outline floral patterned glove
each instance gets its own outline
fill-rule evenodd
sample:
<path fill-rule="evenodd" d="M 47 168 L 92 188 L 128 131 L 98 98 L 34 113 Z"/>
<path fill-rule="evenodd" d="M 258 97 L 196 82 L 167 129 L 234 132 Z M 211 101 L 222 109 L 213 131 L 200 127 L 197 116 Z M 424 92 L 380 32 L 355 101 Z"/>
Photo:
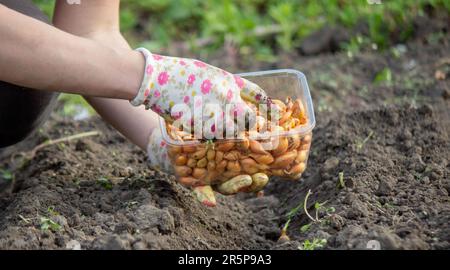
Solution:
<path fill-rule="evenodd" d="M 251 108 L 243 101 L 245 100 L 254 104 L 265 103 L 269 101 L 269 99 L 263 90 L 255 84 L 245 79 L 218 68 L 193 59 L 171 57 L 152 54 L 144 48 L 137 48 L 145 56 L 146 60 L 145 75 L 140 89 L 137 95 L 131 102 L 133 105 L 138 106 L 144 104 L 147 109 L 151 109 L 157 113 L 170 123 L 178 119 L 181 116 L 171 112 L 172 107 L 177 104 L 186 104 L 191 110 L 202 107 L 203 113 L 201 122 L 205 123 L 208 118 L 214 115 L 214 107 L 208 107 L 208 104 L 218 104 L 223 110 L 227 104 L 233 104 L 232 117 L 240 116 L 245 113 L 252 113 Z M 200 100 L 194 97 L 202 96 Z M 192 123 L 193 118 L 189 119 Z"/>

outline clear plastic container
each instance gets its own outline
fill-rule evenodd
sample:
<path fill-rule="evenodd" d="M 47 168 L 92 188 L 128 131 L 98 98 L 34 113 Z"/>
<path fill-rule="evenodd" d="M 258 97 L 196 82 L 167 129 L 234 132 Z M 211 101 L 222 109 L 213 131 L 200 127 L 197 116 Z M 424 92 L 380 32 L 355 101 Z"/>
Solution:
<path fill-rule="evenodd" d="M 238 75 L 259 85 L 271 98 L 280 100 L 288 104 L 287 109 L 280 112 L 283 114 L 292 111 L 289 121 L 297 124 L 287 124 L 286 122 L 275 132 L 272 128 L 259 137 L 249 137 L 208 141 L 190 140 L 183 140 L 175 139 L 171 130 L 164 120 L 160 120 L 162 135 L 168 146 L 168 155 L 174 166 L 179 181 L 183 184 L 191 186 L 211 185 L 213 188 L 239 175 L 253 175 L 257 173 L 264 173 L 270 176 L 276 176 L 298 180 L 306 168 L 312 137 L 312 131 L 315 125 L 314 111 L 309 89 L 305 75 L 299 71 L 288 69 L 244 73 Z M 262 189 L 262 185 L 253 185 L 238 191 L 256 192 Z M 293 121 L 294 115 L 298 115 L 298 120 Z M 291 97 L 291 103 L 286 101 L 287 97 Z"/>

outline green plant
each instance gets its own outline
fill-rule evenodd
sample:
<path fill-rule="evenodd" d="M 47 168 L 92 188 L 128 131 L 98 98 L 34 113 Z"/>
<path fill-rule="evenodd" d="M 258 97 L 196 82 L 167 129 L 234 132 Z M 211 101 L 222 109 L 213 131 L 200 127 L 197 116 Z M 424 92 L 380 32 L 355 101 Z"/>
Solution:
<path fill-rule="evenodd" d="M 50 230 L 55 232 L 61 230 L 62 226 L 50 218 L 54 216 L 59 216 L 60 214 L 56 211 L 54 206 L 49 206 L 46 211 L 48 215 L 49 216 L 41 216 L 40 219 L 40 229 L 44 231 Z M 19 215 L 20 218 L 27 223 L 31 219 L 26 219 Z"/>
<path fill-rule="evenodd" d="M 13 172 L 7 169 L 1 169 L 0 167 L 0 178 L 2 178 L 4 180 L 8 181 L 12 181 L 14 179 L 14 175 Z"/>
<path fill-rule="evenodd" d="M 375 77 L 373 82 L 377 85 L 384 84 L 388 86 L 392 84 L 393 79 L 392 76 L 392 71 L 389 69 L 391 68 L 386 67 L 377 73 Z"/>
<path fill-rule="evenodd" d="M 79 95 L 69 94 L 61 94 L 59 97 L 59 101 L 61 101 L 63 105 L 61 110 L 60 113 L 65 116 L 75 117 L 80 116 L 85 113 L 87 117 L 88 116 L 95 114 L 95 112 L 93 108 L 89 105 L 83 97 Z"/>
<path fill-rule="evenodd" d="M 356 143 L 356 148 L 357 152 L 361 151 L 362 149 L 365 145 L 372 137 L 374 133 L 371 129 L 369 133 L 363 140 L 358 140 Z"/>
<path fill-rule="evenodd" d="M 43 217 L 40 218 L 40 229 L 44 231 L 51 230 L 56 232 L 57 231 L 61 230 L 61 225 L 57 223 L 51 219 L 43 216 Z"/>
<path fill-rule="evenodd" d="M 282 231 L 286 232 L 293 217 L 295 217 L 300 210 L 303 206 L 303 202 L 302 202 L 292 209 L 286 214 L 287 220 L 284 226 L 283 227 Z"/>
<path fill-rule="evenodd" d="M 306 224 L 302 226 L 301 225 L 300 231 L 303 233 L 307 232 L 310 228 L 312 224 L 313 223 L 310 223 Z"/>
<path fill-rule="evenodd" d="M 33 3 L 37 4 L 44 13 L 50 18 L 52 18 L 53 13 L 54 9 L 55 0 L 33 0 Z"/>
<path fill-rule="evenodd" d="M 321 223 L 327 219 L 331 214 L 335 212 L 335 208 L 333 207 L 324 207 L 327 203 L 327 201 L 321 202 L 323 203 L 317 202 L 315 202 L 314 205 L 315 213 L 315 217 L 312 216 L 307 209 L 308 201 L 309 196 L 313 194 L 312 193 L 311 190 L 308 190 L 303 203 L 303 209 L 308 218 L 314 223 Z M 325 215 L 324 219 L 319 219 L 319 212 L 323 212 Z"/>
<path fill-rule="evenodd" d="M 49 215 L 56 216 L 60 214 L 56 211 L 54 206 L 50 206 L 47 208 L 47 212 Z"/>
<path fill-rule="evenodd" d="M 321 239 L 315 238 L 311 241 L 309 240 L 305 240 L 299 247 L 300 250 L 314 250 L 319 248 L 323 248 L 326 245 L 327 241 L 326 239 Z"/>
<path fill-rule="evenodd" d="M 105 177 L 102 177 L 98 179 L 97 182 L 100 185 L 104 188 L 108 190 L 111 190 L 113 188 L 113 184 L 112 183 L 109 179 Z"/>
<path fill-rule="evenodd" d="M 326 219 L 326 218 L 322 219 L 323 220 L 319 219 L 319 212 L 323 212 L 324 213 L 326 217 L 330 216 L 331 214 L 335 212 L 335 208 L 333 207 L 325 207 L 327 201 L 321 203 L 317 202 L 314 204 L 315 212 L 315 220 L 319 222 L 321 222 Z"/>
<path fill-rule="evenodd" d="M 338 187 L 341 188 L 345 188 L 346 186 L 345 187 L 344 172 L 342 171 L 338 173 Z"/>
<path fill-rule="evenodd" d="M 277 37 L 277 41 L 280 45 L 282 49 L 286 51 L 290 51 L 293 47 L 293 43 L 296 32 L 296 30 L 298 27 L 295 22 L 296 20 L 296 10 L 298 10 L 293 2 L 281 2 L 270 7 L 269 12 L 270 16 L 281 26 L 282 31 Z"/>
<path fill-rule="evenodd" d="M 355 36 L 350 38 L 350 41 L 341 44 L 341 48 L 347 52 L 347 57 L 351 58 L 358 53 L 364 48 L 368 47 L 371 42 L 369 38 L 358 34 L 358 35 Z"/>
<path fill-rule="evenodd" d="M 240 1 L 224 0 L 130 0 L 122 1 L 120 14 L 121 28 L 133 47 L 143 45 L 158 51 L 176 44 L 182 43 L 195 53 L 203 55 L 223 48 L 224 42 L 233 44 L 241 53 L 255 55 L 263 61 L 273 61 L 273 52 L 280 48 L 286 51 L 291 51 L 309 34 L 326 25 L 332 26 L 339 25 L 349 29 L 362 24 L 368 25 L 368 32 L 363 43 L 359 43 L 357 36 L 347 45 L 351 54 L 373 44 L 382 49 L 387 48 L 392 37 L 401 42 L 407 40 L 412 34 L 413 19 L 418 16 L 424 16 L 426 7 L 450 12 L 450 2 L 446 0 L 422 0 L 412 1 L 408 0 L 382 1 L 382 5 L 371 5 L 367 1 L 357 0 L 244 0 Z M 54 0 L 34 0 L 50 17 L 53 12 Z"/>

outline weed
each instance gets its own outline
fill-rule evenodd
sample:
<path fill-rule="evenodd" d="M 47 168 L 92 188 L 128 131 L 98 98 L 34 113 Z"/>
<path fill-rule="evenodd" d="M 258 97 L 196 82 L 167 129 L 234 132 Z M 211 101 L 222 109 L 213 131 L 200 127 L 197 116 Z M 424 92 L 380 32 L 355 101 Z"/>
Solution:
<path fill-rule="evenodd" d="M 109 179 L 105 177 L 102 177 L 98 179 L 97 182 L 100 185 L 104 188 L 108 190 L 111 190 L 113 188 L 113 184 L 112 183 Z"/>
<path fill-rule="evenodd" d="M 310 228 L 312 224 L 313 223 L 309 223 L 304 225 L 300 228 L 301 233 L 302 232 L 303 233 L 307 232 Z"/>
<path fill-rule="evenodd" d="M 77 178 L 73 180 L 73 185 L 74 183 L 75 187 L 79 188 L 80 186 L 81 180 Z"/>
<path fill-rule="evenodd" d="M 288 219 L 287 220 L 281 231 L 279 240 L 280 239 L 289 239 L 289 237 L 287 235 L 287 230 L 293 217 L 299 212 L 303 205 L 303 203 L 301 203 L 289 211 L 286 215 Z"/>
<path fill-rule="evenodd" d="M 390 68 L 385 67 L 387 68 L 385 68 L 377 73 L 373 81 L 375 85 L 379 85 L 383 84 L 387 86 L 391 86 L 392 84 L 393 79 L 392 76 L 392 72 L 390 69 Z"/>
<path fill-rule="evenodd" d="M 61 225 L 55 222 L 51 219 L 47 217 L 43 216 L 40 219 L 40 229 L 44 231 L 51 230 L 55 232 L 61 230 Z"/>
<path fill-rule="evenodd" d="M 309 240 L 305 240 L 298 248 L 301 250 L 314 250 L 319 248 L 323 248 L 326 245 L 327 241 L 326 239 L 321 239 L 315 238 L 311 241 Z"/>
<path fill-rule="evenodd" d="M 401 42 L 411 37 L 413 28 L 413 19 L 418 14 L 425 14 L 425 8 L 450 10 L 449 0 L 420 0 L 420 1 L 410 1 L 411 0 L 383 1 L 382 5 L 371 5 L 367 1 L 305 0 L 232 1 L 232 0 L 132 0 L 121 3 L 120 23 L 121 29 L 131 42 L 132 48 L 139 45 L 148 47 L 150 50 L 160 50 L 172 44 L 183 41 L 187 48 L 195 53 L 216 50 L 222 46 L 225 40 L 232 41 L 236 48 L 241 48 L 245 54 L 259 55 L 267 59 L 279 48 L 284 50 L 292 50 L 301 42 L 304 37 L 325 25 L 339 25 L 347 28 L 354 28 L 358 23 L 369 26 L 367 35 L 358 39 L 365 39 L 361 42 L 355 39 L 347 47 L 350 54 L 374 43 L 379 48 L 387 48 L 392 34 L 397 33 Z M 48 16 L 52 16 L 55 0 L 32 0 L 40 6 Z M 276 31 L 260 31 L 259 29 L 275 29 Z M 275 43 L 275 47 L 267 44 Z M 267 35 L 260 34 L 262 32 L 268 33 Z"/>
<path fill-rule="evenodd" d="M 383 206 L 383 208 L 389 209 L 393 209 L 396 207 L 394 205 L 389 203 L 385 203 Z"/>
<path fill-rule="evenodd" d="M 52 216 L 55 216 L 60 215 L 59 212 L 56 211 L 54 206 L 49 206 L 47 209 L 47 213 Z"/>
<path fill-rule="evenodd" d="M 282 49 L 289 51 L 293 48 L 293 43 L 297 26 L 291 22 L 295 22 L 295 16 L 297 16 L 295 7 L 293 2 L 281 2 L 270 7 L 269 12 L 270 16 L 280 25 L 282 29 L 281 34 L 276 38 Z"/>
<path fill-rule="evenodd" d="M 324 212 L 325 216 L 328 216 L 335 212 L 335 208 L 333 207 L 325 207 L 325 204 L 328 202 L 326 201 L 322 203 L 320 203 L 316 202 L 314 206 L 315 210 L 315 219 L 320 222 L 321 222 L 326 219 L 319 219 L 319 212 Z"/>
<path fill-rule="evenodd" d="M 371 43 L 369 38 L 361 35 L 357 35 L 353 37 L 348 42 L 344 43 L 341 45 L 341 49 L 342 49 L 347 52 L 347 57 L 352 58 L 357 54 L 364 48 L 368 47 L 370 43 Z"/>
<path fill-rule="evenodd" d="M 307 216 L 313 221 L 309 223 L 304 225 L 300 229 L 301 232 L 304 233 L 309 230 L 313 223 L 321 223 L 328 218 L 331 214 L 335 212 L 335 207 L 324 207 L 327 201 L 320 203 L 316 202 L 314 205 L 315 211 L 315 218 L 311 216 L 306 207 L 308 199 L 311 194 L 311 190 L 308 191 L 303 202 L 300 203 L 295 207 L 289 211 L 286 215 L 288 219 L 287 220 L 281 231 L 280 239 L 285 238 L 289 238 L 287 235 L 287 230 L 291 222 L 292 218 L 296 216 L 302 208 Z M 323 211 L 326 215 L 324 219 L 319 219 L 319 211 Z"/>
<path fill-rule="evenodd" d="M 308 217 L 313 223 L 321 223 L 326 219 L 333 213 L 335 212 L 335 208 L 333 207 L 325 207 L 327 201 L 321 202 L 323 203 L 318 202 L 315 202 L 314 206 L 315 212 L 315 217 L 314 217 L 308 212 L 307 207 L 307 203 L 308 199 L 311 194 L 311 190 L 308 190 L 308 192 L 305 197 L 304 203 L 303 204 L 303 208 L 305 212 L 305 213 Z M 324 219 L 319 219 L 319 212 L 323 212 L 325 215 Z"/>
<path fill-rule="evenodd" d="M 371 129 L 370 131 L 367 137 L 366 137 L 362 140 L 357 141 L 356 144 L 356 148 L 357 152 L 360 152 L 364 146 L 372 137 L 374 133 Z"/>
<path fill-rule="evenodd" d="M 14 178 L 14 173 L 7 169 L 1 169 L 0 167 L 0 178 L 2 178 L 4 180 L 8 181 L 12 181 Z"/>
<path fill-rule="evenodd" d="M 342 171 L 338 173 L 338 188 L 345 188 L 346 186 L 345 187 L 344 172 Z"/>
<path fill-rule="evenodd" d="M 283 227 L 282 231 L 287 231 L 289 225 L 293 217 L 297 215 L 297 214 L 303 206 L 303 202 L 302 202 L 288 212 L 286 215 L 288 219 L 284 226 Z"/>

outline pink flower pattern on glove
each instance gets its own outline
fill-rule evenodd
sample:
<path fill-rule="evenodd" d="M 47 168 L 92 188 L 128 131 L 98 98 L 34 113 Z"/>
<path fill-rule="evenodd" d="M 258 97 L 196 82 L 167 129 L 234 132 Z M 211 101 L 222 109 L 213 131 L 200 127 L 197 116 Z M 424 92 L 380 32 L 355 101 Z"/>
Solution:
<path fill-rule="evenodd" d="M 194 82 L 196 78 L 194 74 L 190 74 L 192 75 L 189 75 L 187 83 L 190 85 L 192 85 Z"/>
<path fill-rule="evenodd" d="M 207 79 L 203 81 L 201 87 L 201 92 L 205 95 L 209 93 L 212 86 L 212 84 L 210 80 Z"/>
<path fill-rule="evenodd" d="M 161 86 L 166 84 L 168 82 L 169 76 L 167 72 L 161 72 L 158 77 L 158 82 L 160 86 L 161 84 Z"/>
<path fill-rule="evenodd" d="M 234 78 L 237 85 L 241 90 L 244 86 L 244 82 L 243 79 L 236 75 L 235 74 Z"/>
<path fill-rule="evenodd" d="M 167 158 L 167 146 L 166 142 L 162 138 L 161 130 L 158 128 L 154 129 L 149 138 L 147 149 L 148 159 L 151 167 L 161 170 L 167 173 L 173 173 L 173 168 L 170 162 Z"/>
<path fill-rule="evenodd" d="M 146 71 L 147 75 L 152 75 L 153 71 L 153 67 L 154 66 L 151 65 L 147 66 Z"/>
<path fill-rule="evenodd" d="M 231 89 L 229 89 L 227 93 L 227 100 L 230 101 L 231 101 L 233 97 L 233 93 Z"/>
<path fill-rule="evenodd" d="M 153 59 L 157 61 L 161 60 L 162 58 L 163 60 L 163 57 L 159 55 L 155 54 L 153 54 Z"/>
<path fill-rule="evenodd" d="M 206 64 L 200 61 L 194 61 L 194 65 L 198 66 L 196 67 L 205 68 L 207 65 Z"/>

